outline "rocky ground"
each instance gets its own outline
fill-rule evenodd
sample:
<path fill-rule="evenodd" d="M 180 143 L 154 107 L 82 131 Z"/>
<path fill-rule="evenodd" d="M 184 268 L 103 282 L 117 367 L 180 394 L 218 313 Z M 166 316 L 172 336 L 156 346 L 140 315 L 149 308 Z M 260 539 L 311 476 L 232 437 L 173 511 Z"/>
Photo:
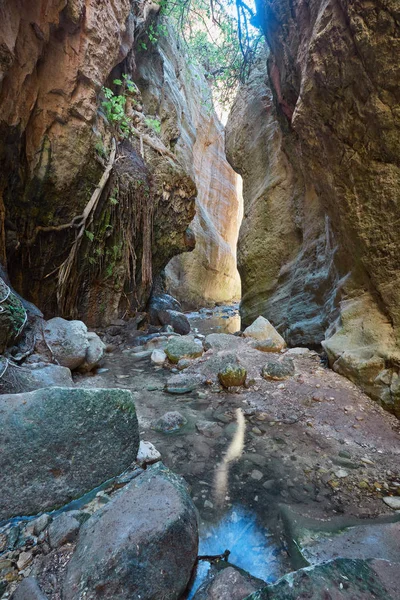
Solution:
<path fill-rule="evenodd" d="M 266 353 L 265 341 L 226 333 L 206 335 L 208 327 L 227 332 L 237 318 L 236 307 L 219 307 L 216 311 L 190 315 L 191 335 L 179 336 L 166 329 L 162 334 L 124 336 L 122 323 L 100 334 L 105 342 L 114 340 L 97 371 L 74 374 L 74 385 L 81 388 L 118 388 L 131 390 L 138 416 L 140 437 L 153 443 L 160 453 L 165 465 L 185 478 L 190 486 L 192 499 L 200 516 L 200 554 L 220 554 L 229 549 L 231 562 L 265 581 L 272 582 L 291 570 L 339 557 L 363 559 L 376 558 L 397 562 L 400 545 L 400 501 L 399 443 L 400 422 L 370 399 L 349 381 L 327 368 L 318 353 L 304 349 L 283 349 Z M 38 575 L 48 598 L 58 600 L 66 565 L 71 557 L 82 515 L 107 505 L 121 486 L 112 481 L 80 504 L 74 536 L 52 546 L 45 531 L 40 541 L 40 531 L 29 548 L 29 536 L 20 531 L 18 543 L 1 557 L 0 567 L 11 584 L 2 598 L 8 598 L 17 580 L 32 573 Z M 243 589 L 250 593 L 248 580 L 238 585 L 232 571 L 226 571 L 223 581 L 216 580 L 216 589 Z M 221 383 L 228 367 L 229 376 L 246 371 L 246 384 L 226 388 Z M 206 575 L 207 568 L 200 563 L 194 587 L 184 596 L 190 598 Z M 195 599 L 234 598 L 218 592 L 200 590 Z M 244 440 L 241 446 L 237 409 L 244 415 Z M 227 472 L 227 479 L 221 490 L 220 470 Z M 232 451 L 232 439 L 239 443 L 236 459 Z M 43 553 L 50 555 L 43 570 Z"/>

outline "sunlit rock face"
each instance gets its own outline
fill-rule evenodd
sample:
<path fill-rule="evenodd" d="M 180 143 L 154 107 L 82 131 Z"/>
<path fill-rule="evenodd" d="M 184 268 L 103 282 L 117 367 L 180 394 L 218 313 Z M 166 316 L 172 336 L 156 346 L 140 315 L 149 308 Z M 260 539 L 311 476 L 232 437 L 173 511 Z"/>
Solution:
<path fill-rule="evenodd" d="M 399 128 L 400 68 L 398 60 L 400 8 L 395 0 L 388 0 L 384 7 L 377 1 L 318 0 L 311 2 L 280 0 L 257 0 L 258 15 L 270 48 L 270 55 L 253 73 L 252 80 L 240 91 L 228 123 L 227 139 L 229 160 L 244 178 L 244 219 L 239 242 L 239 261 L 243 290 L 242 312 L 245 324 L 261 313 L 273 322 L 290 344 L 318 344 L 326 338 L 325 346 L 333 367 L 358 383 L 393 411 L 399 413 L 399 394 L 400 270 L 399 266 L 400 226 L 399 218 L 400 160 Z"/>
<path fill-rule="evenodd" d="M 224 130 L 214 110 L 208 85 L 202 74 L 187 62 L 180 51 L 173 35 L 162 36 L 150 53 L 142 52 L 136 56 L 136 78 L 142 92 L 146 110 L 160 115 L 162 122 L 162 138 L 167 147 L 173 148 L 187 172 L 191 174 L 197 186 L 196 215 L 190 226 L 195 235 L 196 247 L 192 252 L 173 258 L 166 270 L 166 279 L 169 292 L 188 307 L 195 307 L 218 301 L 227 301 L 240 298 L 240 281 L 236 266 L 236 245 L 241 216 L 241 192 L 237 175 L 226 160 L 224 145 Z"/>
<path fill-rule="evenodd" d="M 101 86 L 111 85 L 115 76 L 132 72 L 138 35 L 145 29 L 149 11 L 159 9 L 148 2 L 80 0 L 5 0 L 0 6 L 0 261 L 8 267 L 13 284 L 23 296 L 32 300 L 49 316 L 59 313 L 66 317 L 81 318 L 91 325 L 103 323 L 145 304 L 150 292 L 151 280 L 142 281 L 142 259 L 145 237 L 152 240 L 153 276 L 157 275 L 173 256 L 188 249 L 185 232 L 194 215 L 195 185 L 191 176 L 177 160 L 148 147 L 143 160 L 139 139 L 124 147 L 112 178 L 99 203 L 93 220 L 92 235 L 85 237 L 76 260 L 68 296 L 61 299 L 57 297 L 58 273 L 74 242 L 76 229 L 71 227 L 60 232 L 37 231 L 37 227 L 44 228 L 66 224 L 82 213 L 104 172 L 106 160 L 98 161 L 110 149 L 110 131 L 101 112 Z M 147 201 L 127 189 L 123 199 L 114 196 L 115 180 L 124 181 L 125 172 L 132 182 L 142 180 L 150 190 Z M 142 208 L 150 202 L 152 206 L 151 215 Z"/>

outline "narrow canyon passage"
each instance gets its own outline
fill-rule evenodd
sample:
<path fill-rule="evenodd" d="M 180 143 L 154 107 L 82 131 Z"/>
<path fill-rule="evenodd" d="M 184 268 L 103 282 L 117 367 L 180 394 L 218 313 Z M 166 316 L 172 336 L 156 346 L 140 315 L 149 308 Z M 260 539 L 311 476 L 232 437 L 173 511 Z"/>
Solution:
<path fill-rule="evenodd" d="M 0 0 L 0 600 L 400 600 L 400 270 L 399 266 L 400 114 L 400 13 L 396 0 L 263 0 L 230 2 L 123 0 Z"/>

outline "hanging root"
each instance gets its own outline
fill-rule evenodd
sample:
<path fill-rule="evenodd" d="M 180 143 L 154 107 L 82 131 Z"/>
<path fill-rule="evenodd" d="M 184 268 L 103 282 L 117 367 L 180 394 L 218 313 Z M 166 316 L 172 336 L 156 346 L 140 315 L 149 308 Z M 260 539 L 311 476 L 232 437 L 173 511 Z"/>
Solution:
<path fill-rule="evenodd" d="M 59 271 L 57 297 L 60 308 L 65 305 L 67 296 L 70 276 L 76 261 L 78 253 L 87 224 L 93 220 L 93 215 L 106 185 L 109 179 L 115 161 L 116 153 L 116 142 L 113 137 L 109 160 L 106 168 L 100 180 L 98 185 L 92 195 L 82 214 L 79 218 L 79 230 L 67 258 L 60 267 Z"/>

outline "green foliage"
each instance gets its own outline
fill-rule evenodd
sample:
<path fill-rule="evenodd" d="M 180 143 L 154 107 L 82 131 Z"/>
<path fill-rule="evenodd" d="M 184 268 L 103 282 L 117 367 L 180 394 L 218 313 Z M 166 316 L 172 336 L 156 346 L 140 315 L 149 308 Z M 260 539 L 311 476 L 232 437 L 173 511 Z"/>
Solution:
<path fill-rule="evenodd" d="M 146 117 L 145 120 L 145 124 L 155 132 L 155 133 L 160 134 L 161 132 L 161 124 L 158 118 Z"/>
<path fill-rule="evenodd" d="M 229 104 L 236 93 L 238 83 L 246 80 L 251 66 L 257 54 L 257 48 L 262 38 L 261 32 L 253 27 L 254 14 L 252 8 L 242 0 L 227 0 L 223 2 L 211 0 L 160 0 L 161 10 L 161 15 L 166 15 L 172 18 L 186 48 L 189 62 L 200 66 L 212 86 L 214 95 L 221 104 Z"/>
<path fill-rule="evenodd" d="M 102 104 L 107 119 L 111 127 L 122 137 L 126 137 L 129 135 L 131 126 L 132 125 L 131 120 L 126 113 L 126 109 L 127 97 L 136 95 L 138 91 L 136 84 L 132 81 L 128 75 L 124 74 L 122 79 L 115 79 L 113 82 L 114 85 L 119 87 L 120 89 L 118 94 L 106 86 L 102 88 L 105 98 Z"/>
<path fill-rule="evenodd" d="M 93 242 L 94 238 L 94 234 L 91 232 L 87 230 L 85 230 L 85 234 L 90 241 Z"/>

